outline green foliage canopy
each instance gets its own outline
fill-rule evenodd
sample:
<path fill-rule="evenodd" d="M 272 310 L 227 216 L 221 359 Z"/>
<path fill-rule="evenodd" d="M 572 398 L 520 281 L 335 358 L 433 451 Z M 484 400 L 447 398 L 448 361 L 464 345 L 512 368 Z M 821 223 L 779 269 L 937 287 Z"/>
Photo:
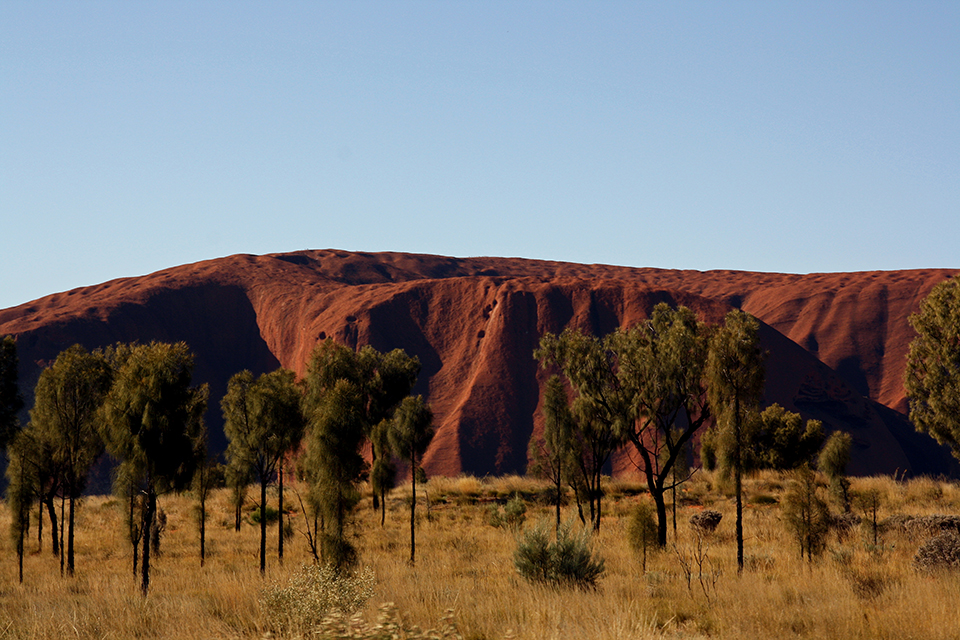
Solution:
<path fill-rule="evenodd" d="M 927 433 L 941 443 L 949 446 L 955 457 L 960 458 L 960 275 L 936 286 L 921 303 L 919 312 L 910 316 L 910 324 L 918 334 L 910 345 L 905 376 L 905 388 L 910 407 L 909 417 L 918 431 Z"/>

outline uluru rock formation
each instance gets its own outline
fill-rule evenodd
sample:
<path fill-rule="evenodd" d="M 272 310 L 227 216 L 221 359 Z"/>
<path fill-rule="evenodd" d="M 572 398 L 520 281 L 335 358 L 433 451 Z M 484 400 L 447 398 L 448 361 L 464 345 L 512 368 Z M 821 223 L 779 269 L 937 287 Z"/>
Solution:
<path fill-rule="evenodd" d="M 0 333 L 17 336 L 23 390 L 28 397 L 41 369 L 74 342 L 91 349 L 120 341 L 185 340 L 197 354 L 195 380 L 212 386 L 208 417 L 214 449 L 225 448 L 218 405 L 230 376 L 243 368 L 262 373 L 282 365 L 302 374 L 314 346 L 329 337 L 352 346 L 370 344 L 380 350 L 400 348 L 419 357 L 423 367 L 416 392 L 425 394 L 434 410 L 438 433 L 424 460 L 429 474 L 524 472 L 530 434 L 540 427 L 540 386 L 548 376 L 531 357 L 542 333 L 572 326 L 600 334 L 641 321 L 659 301 L 689 306 L 708 322 L 718 322 L 730 308 L 739 307 L 762 320 L 762 341 L 769 354 L 766 400 L 824 421 L 828 430 L 843 429 L 854 435 L 853 473 L 957 474 L 960 469 L 946 450 L 908 424 L 902 381 L 906 355 L 913 333 L 907 319 L 934 286 L 957 272 L 938 270 L 799 275 L 720 271 L 703 272 L 633 268 L 501 258 L 455 258 L 394 253 L 359 253 L 327 250 L 258 256 L 236 255 L 56 294 L 0 312 Z M 626 455 L 615 462 L 616 471 L 630 471 Z"/>

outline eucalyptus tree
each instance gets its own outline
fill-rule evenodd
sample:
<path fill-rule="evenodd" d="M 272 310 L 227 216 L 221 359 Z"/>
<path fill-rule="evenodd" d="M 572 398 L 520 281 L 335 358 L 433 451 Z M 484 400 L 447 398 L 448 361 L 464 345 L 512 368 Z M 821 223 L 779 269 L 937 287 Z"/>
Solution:
<path fill-rule="evenodd" d="M 389 462 L 380 459 L 388 454 L 385 447 L 375 446 L 384 442 L 383 434 L 376 431 L 386 428 L 400 402 L 408 396 L 420 371 L 419 360 L 398 349 L 383 354 L 369 345 L 356 351 L 328 339 L 316 346 L 312 354 L 305 379 L 305 411 L 308 424 L 305 455 L 301 458 L 301 471 L 314 485 L 307 498 L 320 515 L 324 526 L 333 527 L 321 534 L 321 547 L 334 564 L 346 567 L 355 557 L 355 551 L 346 538 L 346 518 L 358 499 L 357 486 L 366 467 L 360 449 L 366 439 L 373 441 L 374 505 L 377 509 L 386 487 L 378 483 L 388 480 Z"/>
<path fill-rule="evenodd" d="M 90 469 L 103 452 L 104 448 L 98 421 L 101 406 L 112 382 L 112 369 L 101 351 L 90 353 L 79 345 L 74 345 L 59 354 L 54 363 L 42 372 L 35 389 L 35 403 L 30 412 L 30 430 L 52 458 L 52 466 L 59 475 L 58 484 L 62 494 L 69 502 L 69 515 L 67 520 L 66 563 L 67 573 L 72 576 L 75 571 L 74 539 L 75 505 L 85 490 Z"/>
<path fill-rule="evenodd" d="M 385 505 L 381 504 L 387 490 L 393 487 L 395 472 L 391 452 L 388 447 L 383 447 L 385 436 L 389 433 L 392 417 L 399 405 L 410 393 L 419 375 L 420 365 L 418 358 L 409 356 L 401 348 L 382 353 L 367 344 L 354 354 L 358 364 L 357 371 L 360 377 L 356 379 L 363 395 L 364 410 L 363 423 L 364 434 L 371 444 L 371 482 L 373 493 L 373 509 L 381 508 L 381 519 L 385 519 Z"/>
<path fill-rule="evenodd" d="M 58 521 L 54 499 L 59 495 L 63 495 L 63 473 L 61 469 L 62 458 L 55 453 L 53 439 L 28 422 L 27 427 L 18 432 L 8 446 L 9 463 L 7 477 L 12 487 L 8 491 L 18 493 L 20 499 L 27 509 L 35 499 L 40 509 L 37 516 L 37 535 L 38 551 L 42 549 L 43 539 L 43 525 L 45 513 L 50 525 L 51 550 L 54 556 L 61 557 L 61 550 Z M 17 468 L 16 473 L 9 470 L 14 464 Z"/>
<path fill-rule="evenodd" d="M 910 316 L 909 321 L 917 335 L 910 345 L 905 375 L 905 388 L 910 407 L 909 417 L 917 430 L 928 434 L 942 444 L 949 446 L 954 456 L 960 459 L 960 275 L 937 285 L 921 303 L 918 312 Z"/>
<path fill-rule="evenodd" d="M 393 452 L 390 442 L 390 433 L 394 422 L 384 419 L 371 430 L 370 440 L 372 456 L 370 479 L 374 499 L 379 502 L 381 528 L 385 523 L 386 503 L 385 498 L 386 492 L 394 487 L 396 482 L 397 469 L 393 459 Z"/>
<path fill-rule="evenodd" d="M 665 303 L 660 303 L 654 307 L 649 318 L 629 329 L 616 331 L 611 337 L 611 347 L 617 355 L 618 373 L 630 410 L 622 422 L 626 438 L 633 446 L 639 457 L 638 469 L 644 476 L 657 513 L 657 541 L 660 548 L 666 545 L 668 525 L 666 494 L 690 476 L 676 477 L 675 468 L 686 464 L 684 456 L 694 435 L 711 416 L 705 385 L 705 370 L 710 330 L 688 307 L 680 306 L 674 309 Z"/>
<path fill-rule="evenodd" d="M 544 429 L 540 439 L 533 433 L 529 443 L 530 472 L 552 482 L 555 501 L 555 523 L 556 535 L 559 540 L 561 524 L 561 505 L 563 494 L 563 484 L 573 470 L 570 460 L 571 453 L 575 450 L 574 441 L 574 419 L 570 411 L 564 386 L 560 376 L 554 375 L 548 379 L 545 387 L 543 405 Z"/>
<path fill-rule="evenodd" d="M 756 419 L 763 393 L 765 373 L 764 366 L 764 355 L 759 342 L 759 324 L 755 318 L 740 310 L 733 310 L 727 314 L 724 324 L 716 332 L 711 341 L 707 366 L 710 400 L 717 416 L 717 422 L 735 483 L 737 556 L 738 571 L 742 573 L 744 562 L 742 508 L 742 477 L 746 468 L 744 452 L 751 446 L 748 437 L 750 431 L 746 426 L 749 420 Z"/>
<path fill-rule="evenodd" d="M 150 535 L 156 516 L 158 494 L 170 490 L 182 490 L 188 486 L 201 459 L 203 426 L 202 417 L 207 404 L 208 390 L 207 385 L 191 386 L 194 357 L 184 342 L 172 344 L 154 342 L 146 345 L 134 345 L 115 354 L 115 378 L 103 405 L 104 437 L 108 451 L 119 461 L 118 474 L 127 488 L 140 492 L 143 497 L 141 512 L 141 591 L 145 597 L 149 587 L 150 553 Z"/>
<path fill-rule="evenodd" d="M 544 367 L 555 366 L 570 386 L 574 396 L 571 404 L 566 406 L 566 395 L 555 382 L 547 387 L 551 394 L 550 409 L 563 424 L 557 427 L 570 431 L 570 435 L 557 440 L 556 444 L 566 448 L 568 462 L 575 468 L 586 490 L 590 506 L 592 528 L 599 531 L 602 514 L 602 493 L 601 480 L 604 468 L 615 451 L 624 444 L 626 425 L 632 414 L 631 395 L 620 376 L 617 358 L 610 337 L 602 339 L 568 328 L 558 335 L 545 333 L 533 355 Z"/>
<path fill-rule="evenodd" d="M 298 446 L 303 436 L 305 421 L 301 408 L 302 396 L 293 372 L 282 368 L 270 373 L 266 373 L 255 379 L 251 372 L 243 371 L 234 375 L 228 383 L 228 390 L 221 403 L 224 419 L 224 430 L 229 442 L 226 454 L 229 466 L 235 470 L 234 475 L 241 478 L 245 469 L 257 476 L 260 488 L 260 572 L 266 571 L 266 489 L 275 476 L 282 484 L 282 466 L 284 457 Z M 282 485 L 279 500 L 280 526 L 278 553 L 282 562 L 283 520 Z"/>
<path fill-rule="evenodd" d="M 363 427 L 363 394 L 356 383 L 347 379 L 339 379 L 330 388 L 311 404 L 308 416 L 309 425 L 301 465 L 311 484 L 311 499 L 315 508 L 319 510 L 323 528 L 319 533 L 319 544 L 324 561 L 341 570 L 349 569 L 356 563 L 357 552 L 347 536 L 348 517 L 360 498 L 358 487 L 365 464 L 361 451 L 364 440 Z M 310 366 L 311 372 L 319 365 L 314 358 Z"/>
<path fill-rule="evenodd" d="M 18 561 L 18 573 L 19 583 L 23 584 L 23 561 L 25 550 L 25 539 L 29 524 L 29 509 L 34 496 L 31 472 L 18 445 L 21 437 L 18 433 L 8 445 L 9 459 L 6 474 L 8 484 L 6 493 L 7 505 L 10 515 L 10 536 L 16 550 Z"/>
<path fill-rule="evenodd" d="M 411 474 L 410 539 L 410 564 L 415 563 L 415 531 L 416 483 L 420 461 L 434 435 L 433 416 L 431 409 L 424 401 L 422 395 L 405 397 L 395 412 L 392 428 L 389 432 L 393 452 L 403 460 L 409 462 Z"/>
<path fill-rule="evenodd" d="M 644 476 L 657 512 L 658 546 L 665 546 L 668 526 L 665 493 L 686 478 L 671 479 L 675 465 L 694 435 L 711 415 L 703 381 L 709 331 L 687 307 L 673 309 L 663 302 L 654 308 L 649 319 L 629 329 L 620 329 L 600 339 L 567 328 L 560 336 L 545 333 L 534 355 L 545 366 L 555 365 L 571 388 L 574 397 L 570 408 L 575 434 L 571 441 L 574 458 L 581 469 L 588 469 L 589 491 L 596 500 L 593 528 L 600 528 L 600 476 L 602 468 L 615 450 L 627 443 L 632 443 L 639 457 L 637 468 Z"/>
<path fill-rule="evenodd" d="M 206 543 L 207 503 L 212 492 L 215 488 L 224 486 L 224 469 L 222 465 L 218 464 L 208 451 L 208 435 L 205 429 L 198 456 L 201 461 L 194 475 L 192 486 L 193 491 L 199 502 L 197 517 L 198 531 L 200 539 L 200 567 L 205 566 Z"/>
<path fill-rule="evenodd" d="M 817 459 L 817 467 L 827 477 L 832 491 L 839 501 L 845 512 L 849 513 L 851 508 L 850 502 L 850 482 L 846 476 L 846 468 L 850 461 L 852 445 L 852 436 L 848 433 L 840 431 L 835 431 L 827 439 Z"/>

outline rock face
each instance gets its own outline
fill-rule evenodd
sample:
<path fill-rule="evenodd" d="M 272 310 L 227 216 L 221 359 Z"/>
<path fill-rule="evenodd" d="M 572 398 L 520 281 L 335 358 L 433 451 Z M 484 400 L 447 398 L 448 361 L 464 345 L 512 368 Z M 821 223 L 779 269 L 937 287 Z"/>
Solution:
<path fill-rule="evenodd" d="M 434 409 L 437 435 L 424 460 L 429 474 L 498 474 L 524 471 L 530 434 L 542 428 L 539 391 L 547 376 L 531 356 L 541 334 L 572 326 L 600 334 L 643 320 L 658 301 L 689 306 L 708 322 L 718 322 L 730 308 L 740 307 L 762 320 L 762 340 L 769 353 L 766 400 L 824 421 L 827 430 L 843 429 L 854 435 L 853 473 L 959 473 L 950 455 L 927 436 L 915 433 L 906 418 L 902 379 L 907 348 L 914 335 L 907 319 L 934 285 L 955 274 L 946 270 L 800 275 L 717 271 L 707 272 L 643 269 L 498 258 L 459 258 L 391 253 L 369 254 L 327 250 L 258 256 L 238 255 L 61 293 L 0 312 L 0 333 L 17 336 L 23 389 L 27 397 L 43 367 L 74 342 L 91 349 L 120 341 L 185 340 L 198 356 L 194 379 L 211 385 L 211 407 L 207 415 L 215 450 L 225 448 L 218 405 L 230 376 L 245 368 L 257 373 L 283 366 L 302 374 L 315 344 L 329 337 L 352 346 L 370 344 L 381 351 L 400 347 L 420 358 L 423 369 L 415 392 L 425 394 Z M 627 455 L 614 460 L 614 472 L 630 472 Z"/>

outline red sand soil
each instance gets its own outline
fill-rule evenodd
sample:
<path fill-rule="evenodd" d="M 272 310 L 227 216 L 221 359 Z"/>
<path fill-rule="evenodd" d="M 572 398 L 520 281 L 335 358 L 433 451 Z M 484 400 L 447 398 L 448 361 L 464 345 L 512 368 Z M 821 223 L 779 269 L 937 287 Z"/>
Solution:
<path fill-rule="evenodd" d="M 542 333 L 572 326 L 600 334 L 641 321 L 658 301 L 687 305 L 708 321 L 717 323 L 730 308 L 740 307 L 761 319 L 764 345 L 769 352 L 766 399 L 854 434 L 854 473 L 957 473 L 953 458 L 926 436 L 915 433 L 907 421 L 902 381 L 907 348 L 914 335 L 907 321 L 933 286 L 956 273 L 940 270 L 798 275 L 721 271 L 706 272 L 631 268 L 500 258 L 454 258 L 393 253 L 372 254 L 327 250 L 258 256 L 236 255 L 56 294 L 0 312 L 0 333 L 17 335 L 23 389 L 31 389 L 42 367 L 75 342 L 91 348 L 121 341 L 186 340 L 197 355 L 195 380 L 211 384 L 211 407 L 207 415 L 216 450 L 225 447 L 218 407 L 230 375 L 244 368 L 260 373 L 282 365 L 302 374 L 314 346 L 328 336 L 352 346 L 370 344 L 382 351 L 400 347 L 420 358 L 423 368 L 416 392 L 425 394 L 434 409 L 438 433 L 424 460 L 429 474 L 523 472 L 530 434 L 542 428 L 539 390 L 547 375 L 531 357 Z M 630 471 L 629 457 L 621 454 L 614 464 L 616 471 Z"/>

